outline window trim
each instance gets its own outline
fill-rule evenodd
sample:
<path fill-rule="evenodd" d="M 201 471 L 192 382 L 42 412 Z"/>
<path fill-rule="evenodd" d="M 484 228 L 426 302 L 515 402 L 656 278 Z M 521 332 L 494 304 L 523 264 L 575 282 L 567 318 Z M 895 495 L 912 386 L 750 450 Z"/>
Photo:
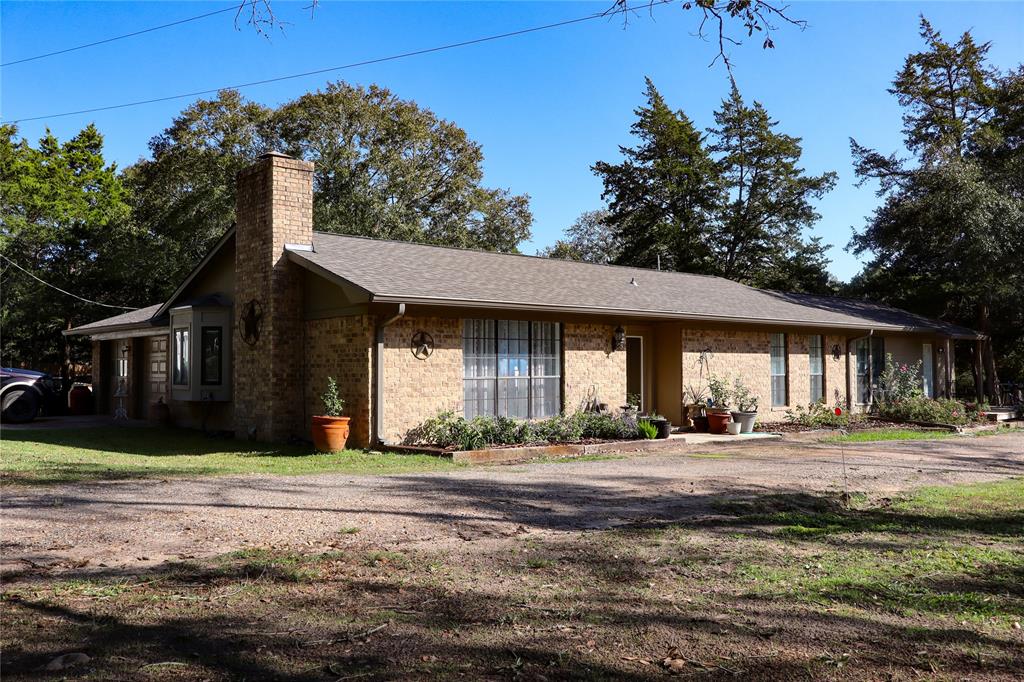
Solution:
<path fill-rule="evenodd" d="M 769 354 L 770 400 L 772 409 L 786 407 L 790 404 L 790 393 L 789 378 L 790 374 L 789 359 L 789 342 L 788 335 L 784 332 L 775 332 L 770 335 L 769 342 Z M 772 339 L 776 336 L 781 336 L 782 340 L 782 344 L 783 374 L 775 374 L 772 365 L 772 354 L 776 347 Z M 779 376 L 783 377 L 783 402 L 777 403 L 775 399 L 774 388 L 774 379 Z"/>
<path fill-rule="evenodd" d="M 466 413 L 466 381 L 482 381 L 493 382 L 494 392 L 493 409 L 489 416 L 499 416 L 499 387 L 502 380 L 525 378 L 527 382 L 527 394 L 526 398 L 527 412 L 526 420 L 531 420 L 549 417 L 539 417 L 534 414 L 534 379 L 558 379 L 558 407 L 555 416 L 564 412 L 564 365 L 565 359 L 563 326 L 561 322 L 488 318 L 474 318 L 493 323 L 494 335 L 493 355 L 495 362 L 495 373 L 493 377 L 479 377 L 467 378 L 465 360 L 463 359 L 462 381 L 463 385 L 463 417 Z M 499 368 L 501 355 L 499 351 L 501 338 L 499 329 L 501 321 L 508 322 L 525 322 L 527 326 L 527 374 L 523 376 L 501 376 Z M 559 375 L 533 375 L 534 345 L 534 324 L 551 324 L 556 331 L 558 338 L 557 357 Z M 463 353 L 465 357 L 466 323 L 471 320 L 463 319 Z M 480 416 L 486 413 L 478 413 L 473 416 Z"/>

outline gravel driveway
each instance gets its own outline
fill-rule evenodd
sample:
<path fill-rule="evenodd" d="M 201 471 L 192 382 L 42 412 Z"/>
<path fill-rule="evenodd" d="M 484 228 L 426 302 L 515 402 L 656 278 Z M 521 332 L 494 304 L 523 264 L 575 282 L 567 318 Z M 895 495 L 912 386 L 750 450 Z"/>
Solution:
<path fill-rule="evenodd" d="M 0 515 L 3 525 L 3 571 L 22 571 L 27 567 L 95 567 L 113 570 L 258 546 L 341 547 L 355 542 L 394 546 L 410 543 L 440 544 L 518 534 L 606 528 L 622 524 L 668 521 L 714 513 L 712 501 L 775 492 L 825 492 L 842 490 L 841 450 L 835 445 L 775 443 L 715 448 L 625 459 L 475 468 L 446 473 L 384 476 L 321 475 L 296 477 L 251 476 L 89 483 L 37 488 L 10 487 L 4 493 Z M 850 491 L 883 494 L 925 485 L 961 483 L 1024 475 L 1024 432 L 989 437 L 847 445 L 845 452 Z"/>

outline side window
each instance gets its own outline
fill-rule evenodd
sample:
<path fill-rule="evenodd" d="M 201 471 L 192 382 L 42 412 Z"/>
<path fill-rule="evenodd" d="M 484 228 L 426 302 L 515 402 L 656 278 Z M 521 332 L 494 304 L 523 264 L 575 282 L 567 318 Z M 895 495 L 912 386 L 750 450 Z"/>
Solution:
<path fill-rule="evenodd" d="M 190 382 L 190 336 L 188 327 L 174 328 L 172 384 L 180 386 L 188 386 Z"/>
<path fill-rule="evenodd" d="M 787 353 L 786 344 L 786 335 L 782 333 L 771 334 L 770 343 L 771 389 L 771 399 L 773 408 L 788 405 Z"/>
<path fill-rule="evenodd" d="M 812 335 L 809 340 L 810 401 L 812 404 L 822 400 L 824 397 L 824 348 L 823 337 L 820 335 Z"/>
<path fill-rule="evenodd" d="M 218 326 L 212 327 L 204 326 L 201 331 L 201 348 L 202 354 L 200 372 L 202 385 L 220 385 L 222 381 L 222 328 Z"/>

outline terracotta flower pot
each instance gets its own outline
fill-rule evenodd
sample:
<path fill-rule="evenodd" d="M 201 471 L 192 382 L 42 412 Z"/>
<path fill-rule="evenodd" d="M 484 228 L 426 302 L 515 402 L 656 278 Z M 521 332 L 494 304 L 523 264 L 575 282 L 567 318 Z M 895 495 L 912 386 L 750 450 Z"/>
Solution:
<path fill-rule="evenodd" d="M 312 435 L 315 449 L 320 452 L 336 452 L 344 450 L 349 434 L 349 417 L 313 416 L 312 421 Z"/>
<path fill-rule="evenodd" d="M 724 434 L 727 430 L 727 426 L 731 420 L 731 414 L 727 411 L 717 411 L 709 410 L 707 416 L 709 427 L 709 432 L 713 434 Z"/>

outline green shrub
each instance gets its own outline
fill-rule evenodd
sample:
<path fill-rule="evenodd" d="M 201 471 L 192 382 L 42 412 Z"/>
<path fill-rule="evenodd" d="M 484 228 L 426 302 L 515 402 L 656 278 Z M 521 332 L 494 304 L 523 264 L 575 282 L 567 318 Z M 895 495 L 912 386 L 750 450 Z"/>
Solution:
<path fill-rule="evenodd" d="M 787 421 L 812 428 L 846 428 L 849 424 L 862 418 L 858 415 L 851 415 L 847 409 L 842 408 L 841 413 L 837 415 L 834 407 L 830 407 L 822 400 L 809 405 L 805 408 L 799 405 L 793 410 L 787 410 L 786 415 Z"/>
<path fill-rule="evenodd" d="M 609 440 L 638 438 L 640 434 L 636 420 L 627 416 L 582 412 L 571 415 L 560 415 L 547 419 L 530 422 L 506 417 L 480 416 L 467 420 L 447 410 L 424 422 L 408 434 L 405 442 L 468 450 L 478 449 L 492 445 L 517 445 L 550 442 L 578 442 L 584 439 L 596 439 Z"/>
<path fill-rule="evenodd" d="M 923 393 L 922 360 L 910 366 L 905 363 L 896 363 L 889 352 L 886 356 L 885 366 L 879 378 L 880 386 L 883 398 L 887 402 L 894 402 L 899 403 L 921 397 Z"/>
<path fill-rule="evenodd" d="M 877 404 L 878 416 L 895 421 L 911 421 L 959 425 L 964 425 L 980 419 L 980 412 L 985 406 L 969 407 L 959 401 L 952 399 L 931 399 L 921 396 L 917 396 L 912 398 L 900 401 L 887 400 Z"/>
<path fill-rule="evenodd" d="M 328 377 L 326 389 L 321 395 L 321 400 L 324 406 L 324 416 L 331 417 L 338 417 L 342 416 L 345 402 L 340 396 L 336 382 L 333 377 Z"/>
<path fill-rule="evenodd" d="M 645 439 L 653 439 L 657 437 L 658 432 L 658 428 L 647 419 L 640 419 L 637 423 L 638 430 L 641 437 Z"/>

